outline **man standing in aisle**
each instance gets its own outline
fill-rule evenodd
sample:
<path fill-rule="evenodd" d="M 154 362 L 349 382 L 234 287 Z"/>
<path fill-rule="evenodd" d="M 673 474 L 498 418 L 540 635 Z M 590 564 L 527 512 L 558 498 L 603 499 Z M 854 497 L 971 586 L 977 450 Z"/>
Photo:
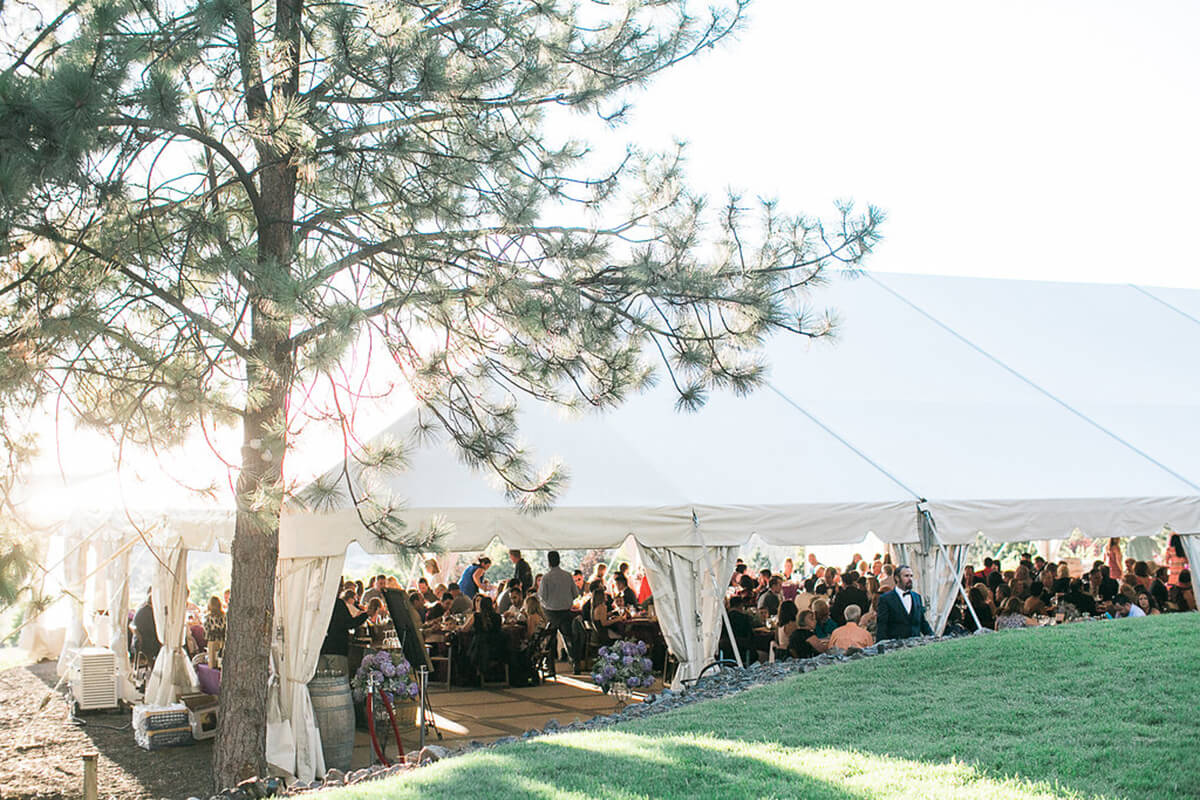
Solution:
<path fill-rule="evenodd" d="M 880 596 L 878 603 L 876 640 L 881 641 L 888 639 L 905 639 L 921 635 L 932 635 L 932 631 L 925 617 L 923 603 L 919 594 L 912 590 L 913 582 L 913 572 L 910 566 L 900 564 L 895 571 L 895 589 Z"/>
<path fill-rule="evenodd" d="M 519 583 L 523 594 L 528 594 L 532 591 L 534 584 L 534 580 L 532 570 L 529 564 L 523 558 L 520 550 L 514 549 L 509 549 L 509 557 L 514 565 L 514 580 Z"/>
<path fill-rule="evenodd" d="M 558 551 L 548 551 L 547 558 L 549 568 L 542 578 L 538 591 L 539 600 L 546 613 L 548 623 L 552 631 L 563 636 L 569 658 L 577 667 L 581 653 L 572 638 L 572 625 L 573 617 L 571 609 L 574 599 L 580 592 L 571 574 L 560 567 L 560 557 Z"/>

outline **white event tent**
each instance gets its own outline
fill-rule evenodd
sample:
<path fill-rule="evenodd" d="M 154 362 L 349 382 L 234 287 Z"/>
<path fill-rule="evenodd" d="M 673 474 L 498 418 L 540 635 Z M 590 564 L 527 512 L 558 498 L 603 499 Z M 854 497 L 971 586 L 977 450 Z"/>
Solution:
<path fill-rule="evenodd" d="M 405 414 L 379 436 L 411 443 L 408 470 L 390 478 L 389 490 L 406 502 L 405 518 L 415 527 L 439 517 L 453 528 L 446 545 L 452 551 L 479 551 L 497 537 L 509 548 L 564 549 L 614 547 L 632 536 L 647 569 L 665 636 L 680 665 L 677 681 L 696 675 L 716 650 L 723 590 L 739 548 L 753 536 L 773 545 L 852 544 L 872 532 L 914 565 L 935 626 L 944 625 L 967 546 L 979 533 L 996 542 L 1064 538 L 1077 527 L 1094 536 L 1153 535 L 1166 524 L 1184 536 L 1193 565 L 1200 561 L 1200 373 L 1189 355 L 1200 350 L 1200 291 L 1116 285 L 1067 284 L 876 273 L 836 282 L 816 298 L 836 311 L 841 324 L 833 341 L 778 336 L 768 344 L 768 384 L 745 399 L 716 392 L 698 414 L 676 413 L 668 381 L 610 413 L 568 417 L 557 409 L 520 399 L 520 431 L 536 459 L 563 461 L 571 479 L 552 510 L 538 515 L 515 512 L 489 477 L 464 466 L 447 442 L 414 444 L 415 412 Z M 281 719 L 268 736 L 271 762 L 300 777 L 323 771 L 305 683 L 312 675 L 348 544 L 356 540 L 368 551 L 380 550 L 352 507 L 316 514 L 285 514 L 281 529 L 278 608 Z"/>

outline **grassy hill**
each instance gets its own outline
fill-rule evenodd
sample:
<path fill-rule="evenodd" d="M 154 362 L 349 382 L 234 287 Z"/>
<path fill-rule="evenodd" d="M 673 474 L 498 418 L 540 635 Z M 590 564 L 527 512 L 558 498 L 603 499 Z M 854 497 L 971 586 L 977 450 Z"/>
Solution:
<path fill-rule="evenodd" d="M 737 798 L 780 797 L 803 798 L 1200 798 L 1200 614 L 1182 614 L 999 633 L 904 651 L 826 668 L 741 694 L 602 730 L 545 737 L 453 758 L 400 777 L 321 793 L 322 800 L 365 800 L 377 798 Z"/>

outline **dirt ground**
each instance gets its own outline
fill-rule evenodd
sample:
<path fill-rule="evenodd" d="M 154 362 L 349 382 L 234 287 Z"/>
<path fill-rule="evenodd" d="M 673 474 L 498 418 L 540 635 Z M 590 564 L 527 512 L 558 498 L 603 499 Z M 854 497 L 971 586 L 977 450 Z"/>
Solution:
<path fill-rule="evenodd" d="M 99 752 L 98 782 L 100 797 L 128 799 L 207 797 L 211 790 L 211 741 L 202 741 L 189 746 L 146 752 L 134 742 L 130 712 L 84 712 L 75 723 L 67 718 L 68 707 L 61 693 L 50 694 L 57 681 L 54 662 L 0 670 L 0 800 L 53 800 L 82 797 L 84 752 Z"/>

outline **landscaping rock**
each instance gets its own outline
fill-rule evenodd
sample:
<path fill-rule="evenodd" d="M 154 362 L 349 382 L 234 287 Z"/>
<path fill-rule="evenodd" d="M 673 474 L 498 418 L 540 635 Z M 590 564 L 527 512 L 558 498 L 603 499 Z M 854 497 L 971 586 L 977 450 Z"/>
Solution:
<path fill-rule="evenodd" d="M 427 745 L 420 751 L 418 759 L 419 764 L 431 763 L 446 758 L 450 755 L 449 751 L 442 747 L 434 745 Z"/>

